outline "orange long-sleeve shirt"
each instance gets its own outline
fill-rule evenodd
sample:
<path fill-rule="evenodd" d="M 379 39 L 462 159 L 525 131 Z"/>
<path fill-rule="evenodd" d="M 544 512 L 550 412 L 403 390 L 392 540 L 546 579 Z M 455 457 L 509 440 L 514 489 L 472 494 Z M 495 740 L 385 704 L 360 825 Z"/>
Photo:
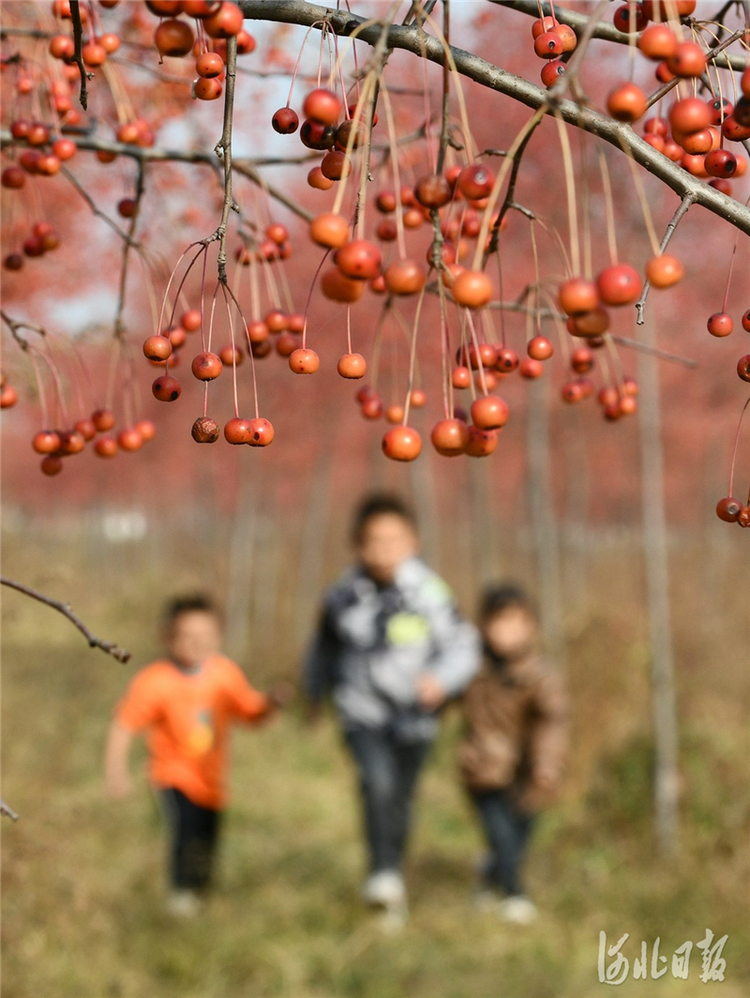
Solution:
<path fill-rule="evenodd" d="M 149 774 L 151 781 L 159 788 L 175 787 L 200 806 L 219 810 L 227 804 L 226 777 L 228 766 L 228 729 L 231 721 L 250 722 L 260 719 L 270 711 L 272 705 L 267 697 L 253 688 L 237 665 L 226 657 L 218 655 L 209 658 L 196 673 L 185 672 L 169 661 L 159 660 L 147 666 L 135 676 L 116 709 L 116 720 L 129 731 L 145 730 L 150 757 Z"/>

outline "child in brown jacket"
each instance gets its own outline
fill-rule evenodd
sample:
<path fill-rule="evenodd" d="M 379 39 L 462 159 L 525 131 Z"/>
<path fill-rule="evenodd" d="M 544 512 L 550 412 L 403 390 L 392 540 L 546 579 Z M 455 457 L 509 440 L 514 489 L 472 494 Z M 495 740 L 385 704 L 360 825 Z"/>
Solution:
<path fill-rule="evenodd" d="M 483 889 L 478 897 L 481 906 L 496 908 L 505 920 L 526 923 L 536 916 L 535 906 L 524 894 L 520 871 L 536 810 L 553 799 L 560 787 L 567 744 L 567 699 L 562 680 L 535 651 L 538 628 L 535 612 L 526 594 L 516 586 L 504 585 L 490 588 L 484 595 L 480 617 L 485 656 L 483 667 L 465 693 L 464 706 L 467 729 L 459 748 L 459 766 L 464 784 L 478 812 L 489 847 L 489 855 L 483 871 Z"/>

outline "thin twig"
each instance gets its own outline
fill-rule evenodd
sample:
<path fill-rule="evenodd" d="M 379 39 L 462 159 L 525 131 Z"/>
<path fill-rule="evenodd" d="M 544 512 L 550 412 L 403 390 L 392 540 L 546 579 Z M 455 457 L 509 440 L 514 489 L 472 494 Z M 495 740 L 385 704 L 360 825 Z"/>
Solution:
<path fill-rule="evenodd" d="M 132 654 L 113 642 L 103 640 L 95 636 L 73 612 L 69 604 L 49 597 L 32 588 L 0 575 L 0 585 L 4 585 L 14 589 L 58 611 L 70 621 L 84 636 L 92 648 L 96 647 L 104 651 L 123 663 L 128 662 Z"/>
<path fill-rule="evenodd" d="M 163 149 L 155 147 L 141 147 L 98 139 L 88 135 L 69 134 L 68 137 L 81 149 L 106 152 L 124 156 L 143 162 L 159 162 L 166 161 L 193 164 L 206 164 L 217 170 L 216 157 L 208 153 Z M 233 159 L 233 167 L 235 171 L 246 176 L 259 186 L 264 188 L 268 195 L 286 206 L 295 214 L 309 222 L 314 216 L 298 203 L 276 187 L 266 181 L 258 171 L 258 167 L 295 165 L 306 162 L 315 157 L 305 156 L 286 159 L 275 157 L 256 159 Z M 25 145 L 14 138 L 9 131 L 3 130 L 0 134 L 0 147 Z"/>
<path fill-rule="evenodd" d="M 145 187 L 145 161 L 138 161 L 137 166 L 136 191 L 134 200 L 135 206 L 128 226 L 127 237 L 123 244 L 118 299 L 113 326 L 115 337 L 122 339 L 125 329 L 122 319 L 125 306 L 126 288 L 130 250 L 135 244 L 134 235 Z"/>
<path fill-rule="evenodd" d="M 677 363 L 687 368 L 694 369 L 699 366 L 697 361 L 677 355 L 659 348 L 650 346 L 639 341 L 617 335 L 610 334 L 611 340 L 619 345 L 636 350 L 641 353 L 647 354 L 670 362 Z"/>
<path fill-rule="evenodd" d="M 485 255 L 485 261 L 497 251 L 500 231 L 503 219 L 510 208 L 515 208 L 528 217 L 534 218 L 534 214 L 516 204 L 514 197 L 517 179 L 524 152 L 534 132 L 540 123 L 542 119 L 533 124 L 519 146 L 514 156 L 514 161 L 512 166 L 505 198 L 492 228 L 489 247 Z"/>
<path fill-rule="evenodd" d="M 738 29 L 712 50 L 706 53 L 706 62 L 715 62 L 717 55 L 722 52 L 735 41 L 744 35 L 744 29 Z M 682 81 L 680 77 L 675 77 L 656 90 L 647 100 L 646 108 L 648 109 L 660 100 Z M 732 57 L 732 63 L 734 63 L 734 57 Z"/>
<path fill-rule="evenodd" d="M 26 338 L 21 335 L 20 330 L 26 330 L 36 333 L 42 337 L 46 336 L 46 330 L 40 326 L 19 321 L 12 318 L 5 312 L 0 309 L 0 317 L 8 327 L 13 338 L 24 351 L 29 351 L 30 345 Z"/>
<path fill-rule="evenodd" d="M 17 813 L 0 797 L 0 816 L 6 816 L 10 818 L 14 821 L 17 821 L 19 817 Z"/>
<path fill-rule="evenodd" d="M 660 244 L 660 254 L 662 254 L 672 237 L 681 219 L 687 212 L 693 203 L 694 199 L 688 191 L 683 197 L 680 204 L 676 210 L 665 231 L 665 234 Z M 640 297 L 635 305 L 637 315 L 636 320 L 637 325 L 644 325 L 644 314 L 645 303 L 651 287 L 650 282 L 646 280 Z"/>
<path fill-rule="evenodd" d="M 84 64 L 82 54 L 82 27 L 79 0 L 70 0 L 70 8 L 73 27 L 74 42 L 75 46 L 74 60 L 78 67 L 80 75 L 80 91 L 79 98 L 81 106 L 86 110 L 88 97 L 87 88 L 87 80 L 93 78 L 93 74 L 87 73 Z"/>
<path fill-rule="evenodd" d="M 435 171 L 436 175 L 441 175 L 444 168 L 446 154 L 450 139 L 450 63 L 447 57 L 443 59 L 442 84 L 441 123 L 438 152 Z M 442 249 L 444 242 L 440 215 L 438 209 L 432 207 L 430 214 L 433 227 L 433 237 L 431 251 L 431 262 L 439 276 L 443 267 Z M 446 45 L 450 45 L 450 9 L 449 0 L 444 0 L 443 9 L 443 35 Z M 441 314 L 444 307 L 444 301 L 441 295 Z"/>
<path fill-rule="evenodd" d="M 222 136 L 215 148 L 216 155 L 223 162 L 224 172 L 224 199 L 220 224 L 211 239 L 219 238 L 218 271 L 218 279 L 225 287 L 227 284 L 226 261 L 227 257 L 226 246 L 227 230 L 230 211 L 239 211 L 238 205 L 234 201 L 232 185 L 232 135 L 234 102 L 236 75 L 237 36 L 231 36 L 227 41 L 226 85 Z"/>
<path fill-rule="evenodd" d="M 656 347 L 652 347 L 631 338 L 611 334 L 611 340 L 621 346 L 647 354 L 669 362 L 676 363 L 693 370 L 698 367 L 698 362 Z M 541 319 L 553 319 L 564 321 L 568 318 L 564 313 L 559 313 L 554 310 L 546 308 L 539 309 L 534 307 L 525 305 L 522 300 L 503 302 L 495 301 L 490 303 L 488 307 L 494 309 L 525 314 L 531 314 Z M 435 290 L 434 286 L 430 286 L 428 290 Z"/>
<path fill-rule="evenodd" d="M 136 241 L 112 219 L 102 211 L 98 207 L 89 194 L 67 167 L 61 166 L 61 172 L 86 202 L 94 215 L 101 219 L 115 231 L 119 237 L 127 243 L 137 249 L 141 249 L 140 244 Z"/>

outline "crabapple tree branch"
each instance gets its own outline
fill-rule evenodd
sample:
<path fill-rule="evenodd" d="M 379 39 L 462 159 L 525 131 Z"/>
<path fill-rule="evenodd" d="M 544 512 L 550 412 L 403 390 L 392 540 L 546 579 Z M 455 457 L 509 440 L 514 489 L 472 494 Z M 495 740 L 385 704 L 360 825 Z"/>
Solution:
<path fill-rule="evenodd" d="M 5 585 L 58 611 L 70 621 L 84 636 L 92 648 L 99 648 L 123 663 L 128 662 L 131 656 L 130 652 L 115 643 L 98 638 L 87 627 L 74 613 L 70 605 L 64 602 L 56 600 L 30 587 L 4 576 L 0 576 L 0 585 Z"/>
<path fill-rule="evenodd" d="M 226 85 L 222 136 L 215 148 L 215 153 L 223 164 L 224 174 L 224 199 L 220 224 L 211 239 L 218 238 L 220 242 L 218 261 L 218 274 L 220 282 L 226 286 L 227 281 L 226 264 L 227 255 L 226 250 L 227 229 L 230 211 L 239 211 L 238 206 L 234 200 L 232 186 L 232 132 L 236 75 L 237 41 L 236 34 L 227 39 Z"/>
<path fill-rule="evenodd" d="M 46 336 L 46 332 L 42 327 L 32 324 L 21 322 L 12 318 L 5 312 L 0 309 L 0 317 L 9 329 L 12 337 L 24 351 L 30 350 L 30 345 L 26 338 L 21 334 L 21 330 L 27 330 L 35 333 L 43 337 Z"/>
<path fill-rule="evenodd" d="M 216 169 L 218 165 L 214 155 L 197 151 L 170 150 L 153 147 L 142 147 L 99 139 L 91 135 L 68 135 L 79 149 L 111 153 L 128 157 L 143 162 L 160 162 L 167 161 L 192 164 L 206 164 Z M 233 159 L 232 168 L 265 189 L 270 196 L 287 207 L 291 211 L 308 222 L 312 220 L 312 214 L 275 186 L 267 182 L 258 171 L 258 167 L 274 165 L 295 165 L 308 161 L 311 157 L 307 155 L 301 157 L 289 158 Z M 9 131 L 4 130 L 0 132 L 0 147 L 12 146 L 24 145 L 14 138 Z M 122 237 L 126 234 L 120 230 Z M 110 219 L 110 224 L 115 225 Z"/>
<path fill-rule="evenodd" d="M 571 100 L 561 99 L 553 106 L 565 122 L 587 131 L 632 156 L 635 161 L 682 197 L 689 194 L 694 201 L 750 236 L 750 209 L 692 176 L 636 135 L 630 126 Z M 320 27 L 325 21 L 337 34 L 346 36 L 357 30 L 357 38 L 374 46 L 383 31 L 379 23 L 362 27 L 366 19 L 346 11 L 333 11 L 305 0 L 240 0 L 240 5 L 246 18 Z M 550 105 L 549 92 L 467 51 L 451 46 L 450 51 L 460 74 L 488 88 L 510 97 L 535 110 Z M 392 25 L 388 32 L 388 46 L 393 49 L 400 49 L 442 65 L 444 58 L 443 46 L 438 40 L 411 26 Z"/>
<path fill-rule="evenodd" d="M 131 247 L 135 246 L 134 235 L 140 210 L 141 203 L 145 188 L 145 162 L 141 159 L 137 164 L 137 170 L 136 189 L 134 201 L 134 209 L 128 226 L 127 237 L 123 243 L 119 290 L 114 322 L 114 335 L 121 338 L 124 333 L 124 327 L 122 318 L 125 306 L 127 278 Z"/>
<path fill-rule="evenodd" d="M 70 4 L 70 8 L 73 30 L 75 50 L 74 55 L 74 60 L 79 69 L 80 77 L 80 92 L 79 97 L 80 103 L 85 111 L 87 108 L 88 97 L 87 88 L 87 80 L 94 74 L 88 74 L 85 68 L 82 55 L 82 26 L 79 0 L 71 0 Z"/>

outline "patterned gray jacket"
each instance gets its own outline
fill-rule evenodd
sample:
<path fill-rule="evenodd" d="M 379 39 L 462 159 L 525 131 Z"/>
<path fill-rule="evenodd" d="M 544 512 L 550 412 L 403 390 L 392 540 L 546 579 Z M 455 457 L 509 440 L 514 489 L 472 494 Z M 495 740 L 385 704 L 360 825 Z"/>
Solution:
<path fill-rule="evenodd" d="M 448 585 L 419 559 L 413 557 L 399 566 L 393 584 L 379 587 L 359 566 L 346 571 L 326 594 L 320 625 L 305 662 L 303 685 L 309 699 L 316 702 L 331 691 L 344 728 L 390 726 L 406 740 L 434 737 L 438 722 L 435 713 L 423 710 L 416 700 L 416 680 L 421 672 L 431 671 L 451 697 L 461 693 L 477 672 L 481 653 L 479 636 L 475 628 L 460 616 Z"/>

